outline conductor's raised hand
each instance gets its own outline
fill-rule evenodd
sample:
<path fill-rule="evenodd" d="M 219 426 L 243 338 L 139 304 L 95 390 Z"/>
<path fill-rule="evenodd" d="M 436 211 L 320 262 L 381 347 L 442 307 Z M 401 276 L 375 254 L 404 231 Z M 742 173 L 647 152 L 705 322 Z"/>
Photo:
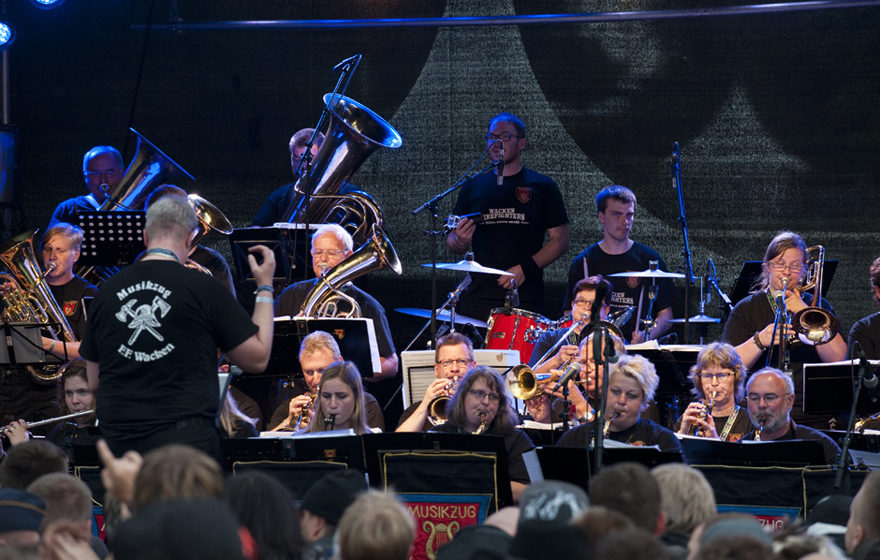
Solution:
<path fill-rule="evenodd" d="M 247 257 L 250 269 L 258 285 L 271 285 L 275 270 L 276 265 L 273 251 L 264 245 L 255 245 L 247 249 L 249 253 Z"/>

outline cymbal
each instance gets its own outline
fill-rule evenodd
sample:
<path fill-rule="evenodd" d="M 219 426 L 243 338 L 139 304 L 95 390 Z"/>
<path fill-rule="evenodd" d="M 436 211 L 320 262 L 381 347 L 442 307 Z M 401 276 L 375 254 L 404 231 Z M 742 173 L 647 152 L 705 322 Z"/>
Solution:
<path fill-rule="evenodd" d="M 506 271 L 498 269 L 483 266 L 476 262 L 476 261 L 464 259 L 455 263 L 438 263 L 435 268 L 439 269 L 452 270 L 468 272 L 473 272 L 498 275 L 503 276 L 515 276 L 515 275 Z M 432 267 L 431 263 L 428 263 L 420 265 L 424 267 Z"/>
<path fill-rule="evenodd" d="M 431 318 L 431 310 L 415 308 L 396 308 L 395 311 L 412 316 L 424 318 Z M 488 326 L 486 322 L 458 314 L 455 314 L 455 324 L 471 324 L 477 327 L 486 328 Z M 438 311 L 436 315 L 438 321 L 445 322 L 449 322 L 450 318 L 450 314 L 448 310 Z"/>
<path fill-rule="evenodd" d="M 607 275 L 610 277 L 627 277 L 650 278 L 685 278 L 685 274 L 662 271 L 658 269 L 654 270 L 647 269 L 642 271 L 622 272 Z"/>
<path fill-rule="evenodd" d="M 698 314 L 688 319 L 688 323 L 720 323 L 720 319 Z M 671 323 L 685 323 L 685 318 L 675 319 L 670 320 Z"/>

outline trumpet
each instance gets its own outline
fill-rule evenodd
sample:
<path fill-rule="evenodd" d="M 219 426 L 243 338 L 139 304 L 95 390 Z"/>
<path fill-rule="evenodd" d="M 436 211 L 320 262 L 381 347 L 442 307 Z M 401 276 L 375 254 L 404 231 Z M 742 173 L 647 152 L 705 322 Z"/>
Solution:
<path fill-rule="evenodd" d="M 311 418 L 309 412 L 314 406 L 317 396 L 317 392 L 308 392 L 306 394 L 310 397 L 310 402 L 304 404 L 301 409 L 300 413 L 295 422 L 290 427 L 291 430 L 296 431 L 303 429 L 310 423 Z"/>
<path fill-rule="evenodd" d="M 429 403 L 428 410 L 428 419 L 431 424 L 435 426 L 444 423 L 448 418 L 448 407 L 454 394 L 458 387 L 459 377 L 455 375 L 444 387 L 444 394 L 436 397 Z"/>
<path fill-rule="evenodd" d="M 701 399 L 700 402 L 703 406 L 703 407 L 699 414 L 699 418 L 704 421 L 706 420 L 711 413 L 714 407 L 717 395 L 717 391 L 712 391 L 709 401 L 707 402 Z M 695 430 L 695 435 L 699 435 L 700 431 L 699 425 Z"/>
<path fill-rule="evenodd" d="M 541 396 L 543 393 L 542 385 L 556 381 L 560 378 L 560 374 L 537 374 L 527 365 L 521 364 L 514 367 L 506 376 L 506 380 L 511 393 L 516 398 L 520 400 L 525 401 Z"/>
<path fill-rule="evenodd" d="M 50 418 L 32 422 L 28 422 L 24 425 L 26 429 L 59 422 L 96 413 L 95 410 L 84 410 L 57 417 Z M 8 425 L 0 429 L 0 433 L 5 433 L 9 427 Z"/>
<path fill-rule="evenodd" d="M 481 411 L 479 414 L 480 420 L 480 424 L 477 428 L 473 433 L 473 435 L 477 435 L 481 434 L 486 430 L 488 425 L 487 420 L 487 412 Z"/>
<path fill-rule="evenodd" d="M 603 430 L 603 434 L 606 438 L 610 433 L 610 429 L 613 422 L 621 413 L 617 410 L 612 410 L 606 419 L 604 425 Z"/>

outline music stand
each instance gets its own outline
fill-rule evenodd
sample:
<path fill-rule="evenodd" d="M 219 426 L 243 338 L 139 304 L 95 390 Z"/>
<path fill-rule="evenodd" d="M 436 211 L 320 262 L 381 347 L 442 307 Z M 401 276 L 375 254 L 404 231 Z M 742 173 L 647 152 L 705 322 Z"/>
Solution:
<path fill-rule="evenodd" d="M 727 442 L 705 438 L 686 437 L 681 439 L 689 465 L 713 465 L 769 467 L 773 466 L 786 467 L 801 467 L 815 465 L 828 465 L 821 442 L 817 440 L 784 440 L 753 442 Z"/>
<path fill-rule="evenodd" d="M 302 377 L 298 359 L 299 348 L 303 338 L 312 332 L 323 331 L 332 335 L 336 339 L 344 360 L 354 362 L 363 377 L 372 377 L 374 373 L 382 370 L 373 320 L 369 318 L 302 318 L 276 317 L 274 325 L 273 350 L 266 368 L 262 375 Z"/>
<path fill-rule="evenodd" d="M 262 244 L 272 250 L 275 256 L 276 266 L 273 281 L 286 285 L 293 281 L 294 270 L 311 270 L 310 254 L 308 250 L 303 250 L 310 242 L 310 232 L 306 233 L 304 224 L 288 224 L 290 227 L 259 227 L 234 229 L 229 237 L 237 283 L 254 279 L 247 261 L 248 249 L 255 245 Z M 320 225 L 310 224 L 310 230 L 314 230 Z M 306 254 L 306 260 L 302 259 Z"/>
<path fill-rule="evenodd" d="M 808 414 L 835 414 L 848 413 L 851 407 L 853 395 L 853 383 L 858 374 L 859 360 L 824 363 L 804 363 L 803 368 L 803 411 Z M 870 391 L 861 391 L 857 405 L 857 411 L 860 416 L 870 415 L 877 410 L 879 404 L 870 402 Z M 880 360 L 869 360 L 872 367 L 877 368 L 880 364 Z"/>
<path fill-rule="evenodd" d="M 22 322 L 8 322 L 3 324 L 3 330 L 5 334 L 5 344 L 0 344 L 0 365 L 36 365 L 59 364 L 65 361 L 64 357 L 47 353 L 43 348 L 41 338 L 41 328 L 48 326 L 47 324 Z"/>
<path fill-rule="evenodd" d="M 80 257 L 77 263 L 82 266 L 125 266 L 132 263 L 145 248 L 142 235 L 145 221 L 145 211 L 126 211 L 106 212 L 95 211 L 78 213 L 77 221 L 84 233 Z"/>
<path fill-rule="evenodd" d="M 730 293 L 730 299 L 734 305 L 754 291 L 755 284 L 760 276 L 762 269 L 762 261 L 744 261 L 739 274 Z M 839 262 L 838 260 L 829 260 L 825 259 L 822 273 L 822 297 L 826 297 Z"/>
<path fill-rule="evenodd" d="M 557 447 L 537 447 L 535 451 L 545 480 L 562 480 L 579 486 L 588 492 L 590 472 L 589 459 L 586 448 L 580 447 Z M 635 462 L 643 464 L 649 469 L 660 464 L 671 463 L 680 463 L 684 460 L 678 451 L 661 451 L 652 447 L 645 447 L 629 446 L 625 447 L 605 446 L 603 450 L 603 466 L 621 462 Z"/>
<path fill-rule="evenodd" d="M 410 452 L 419 452 L 423 455 L 432 453 L 449 452 L 469 452 L 475 456 L 486 457 L 494 456 L 495 473 L 492 482 L 496 491 L 492 497 L 490 511 L 513 504 L 511 489 L 509 483 L 509 474 L 504 440 L 501 436 L 444 433 L 434 432 L 419 432 L 415 433 L 390 433 L 368 434 L 363 436 L 364 459 L 368 474 L 373 486 L 378 486 L 381 480 L 393 485 L 396 481 L 388 478 L 386 455 L 391 453 Z M 436 480 L 427 480 L 426 491 L 442 488 L 444 493 L 456 492 L 449 486 L 436 484 Z M 455 485 L 457 481 L 453 480 L 449 483 Z M 413 489 L 401 489 L 405 491 Z"/>

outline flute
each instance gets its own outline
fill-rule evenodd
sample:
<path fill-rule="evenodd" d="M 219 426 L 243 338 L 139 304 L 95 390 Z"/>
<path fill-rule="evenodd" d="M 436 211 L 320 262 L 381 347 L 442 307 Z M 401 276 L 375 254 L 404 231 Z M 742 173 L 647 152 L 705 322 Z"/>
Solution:
<path fill-rule="evenodd" d="M 83 416 L 94 413 L 94 410 L 85 410 L 83 411 L 77 412 L 57 417 L 50 418 L 32 422 L 27 422 L 25 426 L 26 429 L 39 426 L 58 422 Z M 8 425 L 3 427 L 0 431 L 5 432 L 9 427 Z"/>

